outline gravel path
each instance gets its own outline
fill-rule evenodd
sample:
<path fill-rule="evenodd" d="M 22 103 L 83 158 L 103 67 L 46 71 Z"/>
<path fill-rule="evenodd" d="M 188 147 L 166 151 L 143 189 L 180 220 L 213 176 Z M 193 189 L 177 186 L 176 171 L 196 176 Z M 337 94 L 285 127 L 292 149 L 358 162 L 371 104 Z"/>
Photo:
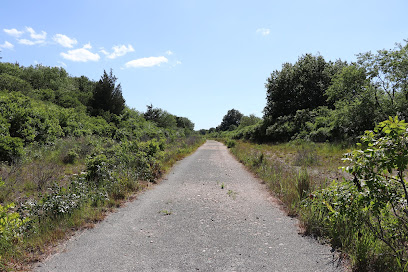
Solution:
<path fill-rule="evenodd" d="M 333 257 L 328 246 L 321 245 L 312 239 L 298 235 L 297 220 L 288 217 L 273 202 L 267 190 L 239 163 L 232 157 L 225 146 L 215 141 L 207 141 L 197 152 L 178 163 L 160 184 L 142 194 L 134 201 L 110 215 L 93 229 L 87 230 L 75 236 L 65 244 L 62 251 L 36 266 L 33 271 L 220 271 L 343 271 L 332 262 Z"/>

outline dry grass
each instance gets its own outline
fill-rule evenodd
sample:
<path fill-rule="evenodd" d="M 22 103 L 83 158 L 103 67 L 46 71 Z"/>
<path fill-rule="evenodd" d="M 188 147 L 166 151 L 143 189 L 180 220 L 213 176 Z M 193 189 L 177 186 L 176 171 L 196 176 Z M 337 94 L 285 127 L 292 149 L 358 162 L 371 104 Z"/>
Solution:
<path fill-rule="evenodd" d="M 300 201 L 313 191 L 325 187 L 334 179 L 341 179 L 345 174 L 338 169 L 342 164 L 341 159 L 344 153 L 348 152 L 347 149 L 339 145 L 324 143 L 326 144 L 316 144 L 312 143 L 294 144 L 289 143 L 281 144 L 265 144 L 259 145 L 241 141 L 237 141 L 235 147 L 231 148 L 231 152 L 245 165 L 267 184 L 272 193 L 280 199 L 285 205 L 289 215 L 296 215 L 298 211 Z"/>

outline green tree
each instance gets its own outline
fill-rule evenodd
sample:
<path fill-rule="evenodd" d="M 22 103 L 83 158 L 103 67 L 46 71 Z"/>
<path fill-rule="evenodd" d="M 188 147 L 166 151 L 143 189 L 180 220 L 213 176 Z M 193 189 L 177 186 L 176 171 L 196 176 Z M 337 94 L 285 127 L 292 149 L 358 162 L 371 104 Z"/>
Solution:
<path fill-rule="evenodd" d="M 372 129 L 376 123 L 384 119 L 384 117 L 379 111 L 378 100 L 375 99 L 376 89 L 371 83 L 364 68 L 356 64 L 344 67 L 341 72 L 335 75 L 332 80 L 332 85 L 327 89 L 326 94 L 330 102 L 334 104 L 335 108 L 334 121 L 336 129 L 336 139 L 346 139 L 358 137 L 366 130 Z"/>
<path fill-rule="evenodd" d="M 326 62 L 322 56 L 314 56 L 310 54 L 306 54 L 299 58 L 295 64 L 285 63 L 280 71 L 275 70 L 267 80 L 266 86 L 267 90 L 267 104 L 264 110 L 264 118 L 271 123 L 277 118 L 281 116 L 294 115 L 297 110 L 308 109 L 312 110 L 320 106 L 332 106 L 327 100 L 325 92 L 330 85 L 333 75 L 337 73 L 347 63 L 339 61 L 335 63 L 331 62 Z"/>
<path fill-rule="evenodd" d="M 169 128 L 175 128 L 177 127 L 177 123 L 176 116 L 175 116 L 160 108 L 154 108 L 153 105 L 147 105 L 147 110 L 144 114 L 145 119 L 149 121 L 153 121 L 158 127 Z"/>
<path fill-rule="evenodd" d="M 109 74 L 104 70 L 104 72 L 100 80 L 97 82 L 93 91 L 93 95 L 90 101 L 90 105 L 92 109 L 92 115 L 101 115 L 105 111 L 118 115 L 121 114 L 125 107 L 125 100 L 122 95 L 121 85 L 119 84 L 116 85 L 117 78 L 113 75 L 112 68 Z"/>
<path fill-rule="evenodd" d="M 395 49 L 385 50 L 379 50 L 376 55 L 370 52 L 361 54 L 358 55 L 358 63 L 366 69 L 369 78 L 376 89 L 376 92 L 374 93 L 377 104 L 382 112 L 384 116 L 394 115 L 397 113 L 405 118 L 408 118 L 408 106 L 407 108 L 408 96 L 408 42 L 406 39 L 404 45 L 397 43 Z"/>
<path fill-rule="evenodd" d="M 237 110 L 233 109 L 232 109 L 227 112 L 227 113 L 223 118 L 222 122 L 221 123 L 217 128 L 219 130 L 223 131 L 232 130 L 236 128 L 240 125 L 241 118 L 243 117 L 243 114 Z"/>
<path fill-rule="evenodd" d="M 68 83 L 68 74 L 65 69 L 57 67 L 50 67 L 44 66 L 39 64 L 35 66 L 23 67 L 22 70 L 21 78 L 29 83 L 35 89 L 51 89 L 55 91 L 60 88 L 64 88 Z"/>
<path fill-rule="evenodd" d="M 194 130 L 194 128 L 195 124 L 190 120 L 186 117 L 176 117 L 177 127 L 182 128 L 188 129 L 190 130 Z"/>
<path fill-rule="evenodd" d="M 262 119 L 258 117 L 253 114 L 252 114 L 248 116 L 243 115 L 240 121 L 239 128 L 240 128 L 257 124 L 258 123 L 261 121 L 262 121 Z"/>
<path fill-rule="evenodd" d="M 32 88 L 29 83 L 24 80 L 23 80 L 18 77 L 4 73 L 0 75 L 0 90 L 16 91 L 20 91 L 23 93 L 28 94 L 32 89 Z"/>

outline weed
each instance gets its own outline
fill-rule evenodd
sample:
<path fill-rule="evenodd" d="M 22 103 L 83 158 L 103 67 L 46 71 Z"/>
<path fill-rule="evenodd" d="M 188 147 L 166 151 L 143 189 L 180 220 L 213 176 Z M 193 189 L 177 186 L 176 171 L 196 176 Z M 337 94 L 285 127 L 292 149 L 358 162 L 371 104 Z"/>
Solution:
<path fill-rule="evenodd" d="M 170 211 L 166 210 L 162 210 L 158 212 L 160 213 L 167 216 L 167 215 L 171 215 L 173 213 Z"/>
<path fill-rule="evenodd" d="M 230 197 L 235 200 L 237 195 L 237 192 L 235 192 L 232 190 L 228 190 L 227 195 Z"/>
<path fill-rule="evenodd" d="M 224 189 L 225 187 L 224 183 L 221 183 L 221 189 Z"/>
<path fill-rule="evenodd" d="M 300 200 L 304 199 L 307 194 L 309 193 L 311 184 L 310 183 L 310 177 L 306 169 L 301 169 L 296 180 L 296 187 L 298 195 L 300 199 Z"/>
<path fill-rule="evenodd" d="M 259 156 L 255 156 L 255 158 L 253 160 L 252 164 L 254 167 L 258 167 L 264 163 L 264 158 L 265 160 L 264 153 L 261 152 Z"/>
<path fill-rule="evenodd" d="M 299 150 L 298 150 L 294 160 L 293 165 L 298 166 L 306 167 L 311 166 L 318 165 L 319 163 L 319 158 L 316 153 L 316 150 L 313 148 L 304 148 L 304 147 Z"/>

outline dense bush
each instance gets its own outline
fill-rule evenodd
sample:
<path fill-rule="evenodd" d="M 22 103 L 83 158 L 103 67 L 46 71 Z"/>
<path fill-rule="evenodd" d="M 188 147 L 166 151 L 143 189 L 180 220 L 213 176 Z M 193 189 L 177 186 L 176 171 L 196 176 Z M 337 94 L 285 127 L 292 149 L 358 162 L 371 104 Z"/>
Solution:
<path fill-rule="evenodd" d="M 23 140 L 17 137 L 11 137 L 7 135 L 8 136 L 1 136 L 0 139 L 0 161 L 4 161 L 13 162 L 21 158 L 21 157 L 24 153 L 23 146 Z"/>
<path fill-rule="evenodd" d="M 159 115 L 157 119 L 152 119 L 147 115 L 127 107 L 121 93 L 120 84 L 116 86 L 116 77 L 105 72 L 99 82 L 94 82 L 85 77 L 70 77 L 64 69 L 47 67 L 41 65 L 26 67 L 16 64 L 0 63 L 0 270 L 8 266 L 10 261 L 26 259 L 20 253 L 32 249 L 32 242 L 39 251 L 44 246 L 44 242 L 63 237 L 63 232 L 98 219 L 107 208 L 118 205 L 121 200 L 144 187 L 149 182 L 155 182 L 169 166 L 203 142 L 203 137 L 197 137 L 193 129 L 195 124 L 185 117 L 178 117 L 158 108 Z"/>
<path fill-rule="evenodd" d="M 339 183 L 333 183 L 330 187 L 313 193 L 310 199 L 304 201 L 304 214 L 309 232 L 330 237 L 334 246 L 340 247 L 351 255 L 356 267 L 364 271 L 369 271 L 370 267 L 376 267 L 380 266 L 383 272 L 389 263 L 393 267 L 397 266 L 405 272 L 408 264 L 408 191 L 406 181 L 406 171 L 408 167 L 408 126 L 404 121 L 400 121 L 396 117 L 380 123 L 373 131 L 367 131 L 361 139 L 358 149 L 348 154 L 345 159 L 351 164 L 343 168 L 348 172 L 353 175 L 353 179 Z"/>
<path fill-rule="evenodd" d="M 268 79 L 265 85 L 267 90 L 267 103 L 264 109 L 263 123 L 251 131 L 239 126 L 221 126 L 223 131 L 233 130 L 231 133 L 216 134 L 211 130 L 212 135 L 238 139 L 250 139 L 259 142 L 283 142 L 299 139 L 303 139 L 316 142 L 335 141 L 355 142 L 360 135 L 366 130 L 373 129 L 376 124 L 390 116 L 398 116 L 403 119 L 408 117 L 408 81 L 406 76 L 408 69 L 408 41 L 403 45 L 399 44 L 392 50 L 380 50 L 375 54 L 370 52 L 358 55 L 357 63 L 348 64 L 339 60 L 335 62 L 327 61 L 320 55 L 316 56 L 306 54 L 300 57 L 295 64 L 288 63 L 282 64 L 282 69 L 274 71 Z M 249 119 L 241 117 L 245 123 Z"/>

